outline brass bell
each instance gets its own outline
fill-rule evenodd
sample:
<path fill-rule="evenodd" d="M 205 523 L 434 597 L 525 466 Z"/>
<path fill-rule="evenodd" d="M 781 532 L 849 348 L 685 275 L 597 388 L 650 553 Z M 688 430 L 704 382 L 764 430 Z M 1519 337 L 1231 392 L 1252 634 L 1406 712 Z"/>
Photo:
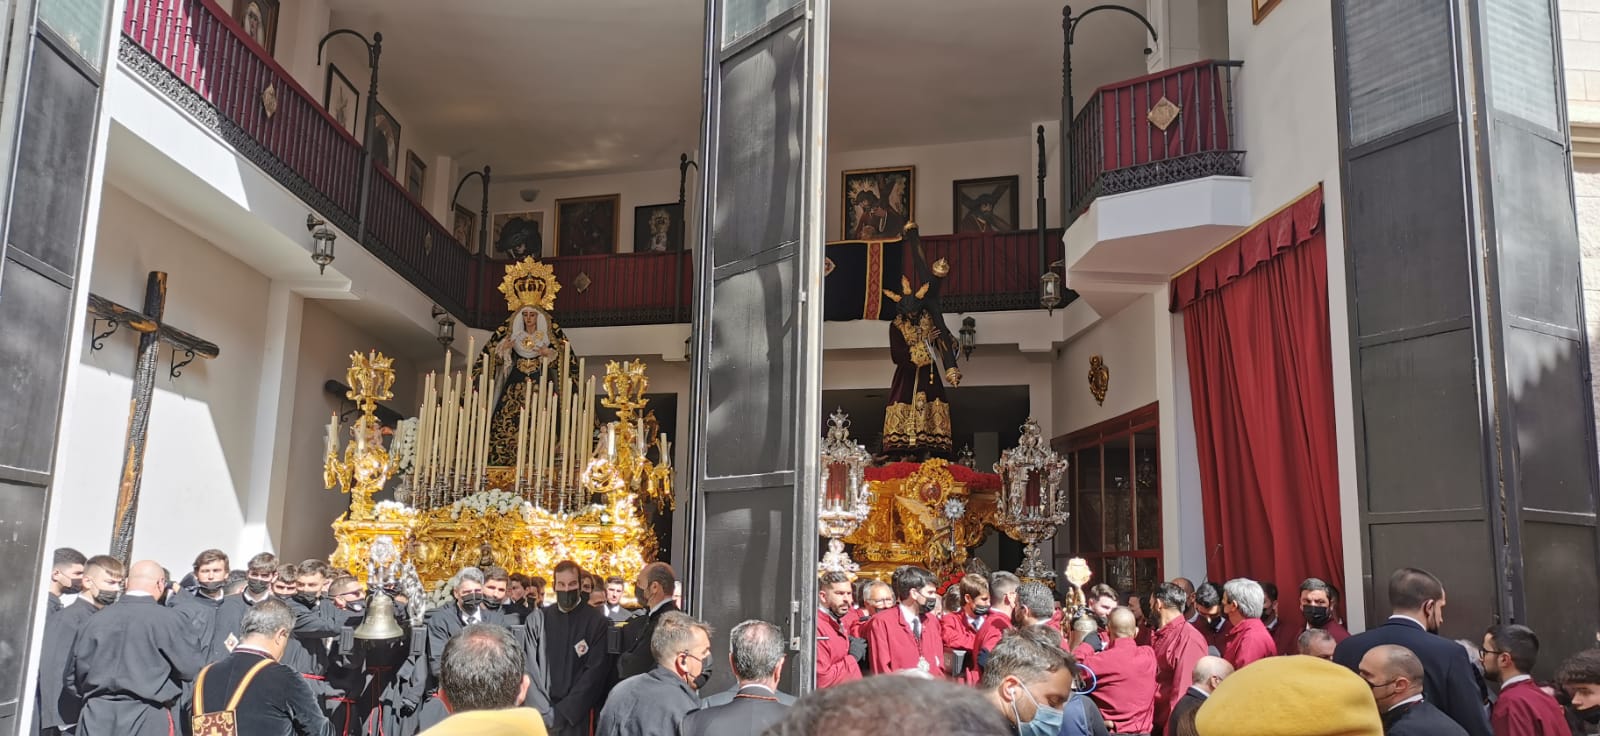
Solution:
<path fill-rule="evenodd" d="M 387 640 L 400 638 L 405 633 L 395 617 L 395 601 L 383 592 L 374 592 L 367 608 L 363 622 L 353 631 L 353 638 L 360 640 Z"/>

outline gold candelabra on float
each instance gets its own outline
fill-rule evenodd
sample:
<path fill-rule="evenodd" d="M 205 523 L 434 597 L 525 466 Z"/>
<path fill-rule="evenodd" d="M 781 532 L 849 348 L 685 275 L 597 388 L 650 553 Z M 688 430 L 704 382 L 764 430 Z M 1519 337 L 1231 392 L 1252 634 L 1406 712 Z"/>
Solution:
<path fill-rule="evenodd" d="M 352 521 L 364 521 L 373 519 L 372 497 L 381 490 L 393 473 L 391 459 L 383 443 L 380 424 L 374 413 L 378 402 L 392 398 L 391 388 L 395 378 L 391 359 L 375 351 L 364 356 L 359 351 L 352 353 L 347 378 L 350 387 L 346 397 L 355 402 L 362 413 L 351 426 L 352 438 L 345 448 L 342 461 L 337 454 L 338 416 L 332 416 L 328 429 L 324 474 L 325 488 L 332 489 L 336 484 L 340 491 L 351 496 L 349 509 L 341 519 Z"/>
<path fill-rule="evenodd" d="M 872 459 L 865 447 L 851 439 L 849 417 L 840 409 L 830 415 L 828 432 L 823 444 L 819 485 L 823 491 L 818 510 L 820 535 L 829 539 L 828 550 L 819 563 L 820 571 L 837 571 L 855 574 L 860 567 L 849 556 L 841 539 L 852 534 L 869 517 L 871 495 L 865 476 L 865 469 Z"/>
<path fill-rule="evenodd" d="M 1069 517 L 1067 493 L 1061 487 L 1062 477 L 1068 465 L 1067 461 L 1049 448 L 1037 422 L 1031 417 L 1023 424 L 1018 446 L 1003 452 L 993 469 L 1002 477 L 1002 486 L 997 498 L 995 514 L 996 526 L 1009 536 L 1025 545 L 1023 562 L 1017 572 L 1021 578 L 1046 581 L 1054 580 L 1054 572 L 1041 561 L 1038 544 L 1055 533 L 1056 528 Z"/>
<path fill-rule="evenodd" d="M 648 386 L 644 362 L 635 360 L 627 363 L 608 362 L 606 375 L 602 383 L 607 397 L 600 402 L 604 407 L 616 410 L 618 418 L 600 429 L 600 440 L 582 477 L 583 485 L 587 491 L 614 498 L 624 493 L 638 494 L 642 499 L 654 500 L 662 509 L 672 509 L 674 504 L 671 459 L 671 444 L 664 433 L 656 431 L 653 438 L 643 416 L 636 414 L 649 403 L 644 395 Z M 648 460 L 648 452 L 653 447 L 657 452 L 658 462 Z"/>

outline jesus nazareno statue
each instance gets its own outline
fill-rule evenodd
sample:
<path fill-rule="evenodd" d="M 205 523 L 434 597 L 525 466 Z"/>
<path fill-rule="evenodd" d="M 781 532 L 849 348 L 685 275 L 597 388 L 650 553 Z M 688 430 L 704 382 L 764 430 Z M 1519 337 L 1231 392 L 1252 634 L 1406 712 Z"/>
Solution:
<path fill-rule="evenodd" d="M 533 393 L 538 393 L 541 383 L 555 384 L 567 339 L 559 326 L 550 315 L 559 286 L 549 265 L 527 258 L 509 268 L 500 288 L 512 313 L 505 323 L 498 327 L 482 349 L 483 362 L 474 364 L 474 377 L 482 364 L 492 365 L 492 391 L 495 401 L 489 432 L 488 465 L 492 467 L 512 466 L 516 462 L 518 425 L 524 401 L 524 381 L 533 381 Z M 572 352 L 569 373 L 572 380 L 578 380 L 576 354 Z M 552 384 L 552 391 L 561 388 Z"/>
<path fill-rule="evenodd" d="M 949 272 L 949 265 L 943 258 L 929 266 L 923 252 L 916 226 L 913 222 L 905 227 L 905 237 L 913 252 L 920 285 L 914 290 L 909 279 L 902 277 L 901 293 L 885 289 L 883 294 L 896 304 L 897 314 L 892 320 L 889 332 L 891 357 L 896 366 L 884 418 L 882 453 L 920 458 L 935 455 L 948 455 L 952 449 L 950 413 L 944 387 L 944 380 L 956 387 L 962 378 L 957 366 L 956 338 L 944 321 L 939 299 L 941 281 Z"/>

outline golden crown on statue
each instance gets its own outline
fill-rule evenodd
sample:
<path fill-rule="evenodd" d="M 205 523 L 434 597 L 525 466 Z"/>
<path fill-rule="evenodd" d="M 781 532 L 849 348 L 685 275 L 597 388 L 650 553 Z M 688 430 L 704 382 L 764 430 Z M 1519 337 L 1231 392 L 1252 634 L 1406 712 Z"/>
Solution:
<path fill-rule="evenodd" d="M 641 359 L 621 364 L 614 361 L 608 362 L 603 385 L 608 397 L 601 401 L 602 406 L 625 412 L 624 421 L 630 418 L 633 411 L 644 407 L 649 401 L 644 398 L 648 385 L 648 379 L 645 373 L 645 365 Z"/>
<path fill-rule="evenodd" d="M 357 403 L 366 414 L 371 414 L 376 407 L 376 402 L 394 398 L 391 389 L 395 376 L 392 367 L 393 360 L 374 350 L 365 356 L 357 351 L 351 354 L 351 364 L 347 372 L 348 389 L 347 398 Z"/>
<path fill-rule="evenodd" d="M 555 298 L 561 287 L 554 275 L 553 268 L 530 257 L 507 268 L 505 276 L 499 289 L 506 299 L 509 310 L 514 313 L 525 307 L 534 307 L 547 312 L 553 310 Z"/>

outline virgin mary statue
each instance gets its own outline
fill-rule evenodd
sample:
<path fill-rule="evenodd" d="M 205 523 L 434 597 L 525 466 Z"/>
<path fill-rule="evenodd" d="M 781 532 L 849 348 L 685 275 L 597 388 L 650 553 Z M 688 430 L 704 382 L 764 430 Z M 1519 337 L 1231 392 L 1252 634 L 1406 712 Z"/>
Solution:
<path fill-rule="evenodd" d="M 550 314 L 556 294 L 561 288 L 549 265 L 527 258 L 508 268 L 500 288 L 511 314 L 486 342 L 482 352 L 484 360 L 474 363 L 475 368 L 486 364 L 492 367 L 494 405 L 489 434 L 488 466 L 513 466 L 516 458 L 518 424 L 524 401 L 524 381 L 533 381 L 533 393 L 537 394 L 542 383 L 554 384 L 552 390 L 561 388 L 557 381 L 568 340 Z M 569 376 L 576 381 L 576 355 L 570 353 Z"/>

